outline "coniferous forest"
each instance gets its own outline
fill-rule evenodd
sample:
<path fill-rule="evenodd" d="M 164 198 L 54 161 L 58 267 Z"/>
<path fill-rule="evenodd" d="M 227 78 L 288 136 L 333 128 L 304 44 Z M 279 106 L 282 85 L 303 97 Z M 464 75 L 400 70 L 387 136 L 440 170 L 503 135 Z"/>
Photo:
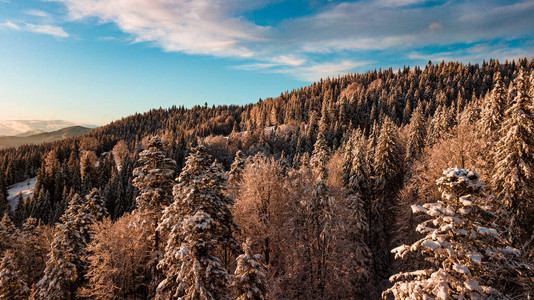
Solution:
<path fill-rule="evenodd" d="M 490 61 L 474 65 L 429 62 L 425 67 L 380 70 L 328 79 L 247 105 L 174 107 L 135 114 L 77 137 L 39 145 L 28 145 L 0 150 L 0 286 L 0 299 L 423 299 L 529 299 L 534 297 L 534 58 L 508 62 Z M 31 178 L 37 178 L 32 195 L 19 194 L 16 203 L 8 203 L 8 187 Z"/>

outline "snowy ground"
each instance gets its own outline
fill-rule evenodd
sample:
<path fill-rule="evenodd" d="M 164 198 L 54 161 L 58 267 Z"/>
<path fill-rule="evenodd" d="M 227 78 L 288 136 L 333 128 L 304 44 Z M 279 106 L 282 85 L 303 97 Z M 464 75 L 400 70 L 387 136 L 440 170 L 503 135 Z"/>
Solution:
<path fill-rule="evenodd" d="M 18 204 L 18 195 L 21 191 L 24 198 L 25 200 L 28 195 L 32 195 L 36 182 L 36 178 L 31 178 L 21 182 L 17 183 L 9 187 L 8 192 L 8 202 L 13 212 L 16 208 Z"/>

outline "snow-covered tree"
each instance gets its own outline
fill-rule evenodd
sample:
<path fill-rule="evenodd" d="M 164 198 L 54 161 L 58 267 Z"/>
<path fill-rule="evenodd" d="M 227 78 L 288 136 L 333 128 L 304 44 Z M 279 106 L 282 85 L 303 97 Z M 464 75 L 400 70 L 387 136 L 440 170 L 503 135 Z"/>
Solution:
<path fill-rule="evenodd" d="M 529 94 L 527 75 L 522 69 L 512 83 L 514 87 L 509 89 L 514 93 L 509 96 L 512 102 L 505 113 L 506 117 L 502 125 L 501 132 L 502 137 L 498 142 L 494 160 L 495 165 L 492 178 L 492 188 L 497 198 L 503 202 L 503 208 L 501 212 L 505 219 L 509 222 L 508 226 L 515 239 L 532 235 L 533 218 L 534 214 L 534 112 L 533 96 Z M 519 234 L 514 233 L 519 228 Z"/>
<path fill-rule="evenodd" d="M 17 300 L 22 299 L 27 299 L 29 293 L 29 289 L 16 263 L 15 254 L 10 249 L 4 254 L 0 264 L 0 299 L 10 299 Z"/>
<path fill-rule="evenodd" d="M 140 191 L 136 199 L 137 205 L 136 211 L 151 221 L 156 227 L 162 212 L 172 201 L 172 190 L 174 183 L 174 176 L 176 165 L 175 161 L 165 156 L 164 151 L 164 146 L 161 138 L 155 136 L 150 139 L 147 144 L 146 149 L 139 154 L 139 162 L 141 166 L 133 170 L 134 177 L 133 184 Z"/>
<path fill-rule="evenodd" d="M 234 161 L 232 164 L 228 173 L 228 180 L 231 181 L 239 181 L 241 178 L 241 174 L 245 166 L 246 158 L 245 154 L 240 150 L 236 153 Z"/>
<path fill-rule="evenodd" d="M 236 300 L 265 300 L 267 296 L 267 283 L 265 277 L 264 269 L 261 263 L 261 254 L 252 254 L 251 247 L 251 243 L 249 238 L 243 245 L 244 253 L 238 256 L 236 260 L 237 262 L 237 266 L 234 273 L 234 283 L 236 290 Z"/>
<path fill-rule="evenodd" d="M 89 215 L 94 217 L 93 222 L 102 220 L 103 218 L 109 216 L 103 199 L 99 190 L 95 188 L 85 197 L 86 199 L 84 205 L 88 211 L 87 212 Z"/>
<path fill-rule="evenodd" d="M 521 259 L 519 250 L 511 247 L 501 235 L 501 230 L 494 222 L 495 216 L 490 207 L 484 204 L 483 197 L 484 186 L 480 183 L 478 174 L 470 169 L 450 168 L 443 171 L 443 176 L 436 181 L 443 198 L 436 203 L 427 203 L 423 205 L 412 205 L 413 213 L 426 213 L 430 218 L 417 226 L 417 231 L 425 236 L 411 245 L 402 245 L 392 250 L 396 258 L 404 258 L 409 252 L 420 252 L 431 264 L 431 268 L 393 275 L 390 279 L 395 284 L 383 293 L 384 299 L 391 295 L 398 299 L 482 299 L 493 298 L 501 299 L 513 296 L 507 293 L 519 293 L 525 298 L 533 293 L 529 289 L 528 282 L 534 268 Z"/>
<path fill-rule="evenodd" d="M 236 244 L 232 235 L 237 226 L 234 222 L 231 211 L 234 201 L 223 192 L 228 188 L 225 184 L 226 178 L 220 164 L 212 161 L 211 156 L 207 155 L 203 146 L 198 146 L 190 154 L 174 188 L 174 202 L 163 211 L 162 221 L 157 230 L 169 232 L 165 253 L 158 265 L 159 269 L 163 271 L 165 278 L 158 286 L 157 291 L 158 297 L 165 299 L 171 298 L 190 299 L 223 299 L 227 298 L 228 275 L 215 253 L 217 248 Z"/>
<path fill-rule="evenodd" d="M 58 230 L 54 237 L 51 247 L 51 251 L 45 269 L 43 278 L 36 284 L 35 297 L 39 299 L 73 299 L 74 296 L 84 272 L 84 258 L 86 254 L 86 245 L 89 241 L 90 235 L 90 226 L 94 217 L 87 214 L 84 208 L 85 203 L 81 197 L 75 194 L 71 200 L 67 209 L 61 219 L 61 223 L 56 226 Z"/>
<path fill-rule="evenodd" d="M 411 116 L 408 134 L 408 139 L 406 153 L 406 159 L 411 160 L 416 159 L 419 155 L 424 149 L 425 145 L 426 131 L 426 122 L 425 118 L 421 104 L 419 104 Z"/>
<path fill-rule="evenodd" d="M 325 181 L 328 174 L 327 167 L 326 168 L 330 155 L 330 151 L 326 143 L 325 135 L 321 132 L 319 132 L 310 160 L 310 166 L 313 172 L 314 178 L 319 178 Z"/>
<path fill-rule="evenodd" d="M 483 109 L 481 115 L 481 120 L 482 128 L 487 136 L 488 136 L 493 140 L 498 134 L 500 128 L 505 116 L 505 112 L 507 97 L 506 91 L 504 86 L 500 72 L 495 72 L 493 79 L 494 84 L 490 94 L 485 98 Z"/>
<path fill-rule="evenodd" d="M 0 222 L 0 257 L 2 257 L 3 253 L 9 249 L 12 249 L 18 241 L 18 231 L 6 212 Z"/>

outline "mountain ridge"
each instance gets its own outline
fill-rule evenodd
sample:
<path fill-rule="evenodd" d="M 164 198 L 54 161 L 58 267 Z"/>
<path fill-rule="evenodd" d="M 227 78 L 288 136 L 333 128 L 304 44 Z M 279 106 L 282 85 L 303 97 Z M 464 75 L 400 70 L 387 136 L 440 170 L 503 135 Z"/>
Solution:
<path fill-rule="evenodd" d="M 16 147 L 27 144 L 39 144 L 43 143 L 56 141 L 78 136 L 82 135 L 92 130 L 92 128 L 85 127 L 81 126 L 70 126 L 55 131 L 47 132 L 43 132 L 32 134 L 30 134 L 37 131 L 32 131 L 20 134 L 13 136 L 0 136 L 0 149 L 12 147 Z"/>

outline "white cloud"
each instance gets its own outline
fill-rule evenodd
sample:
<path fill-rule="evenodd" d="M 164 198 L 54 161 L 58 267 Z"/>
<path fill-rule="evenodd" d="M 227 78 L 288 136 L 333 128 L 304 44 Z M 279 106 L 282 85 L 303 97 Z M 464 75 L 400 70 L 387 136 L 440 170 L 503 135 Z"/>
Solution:
<path fill-rule="evenodd" d="M 71 18 L 75 20 L 91 17 L 96 17 L 100 22 L 117 24 L 122 31 L 132 34 L 135 38 L 135 42 L 154 42 L 166 51 L 176 51 L 194 54 L 206 54 L 220 56 L 252 57 L 255 53 L 248 44 L 263 40 L 262 34 L 265 29 L 234 14 L 251 6 L 244 1 L 236 0 L 231 1 L 213 0 L 192 1 L 138 0 L 125 1 L 121 0 L 56 0 L 66 4 Z"/>
<path fill-rule="evenodd" d="M 69 37 L 69 33 L 65 32 L 63 28 L 58 26 L 45 24 L 26 24 L 26 25 L 25 29 L 32 32 L 50 35 L 57 37 L 64 38 Z"/>
<path fill-rule="evenodd" d="M 24 11 L 24 13 L 29 15 L 41 17 L 48 17 L 49 15 L 48 13 L 41 10 L 33 9 L 28 10 Z"/>
<path fill-rule="evenodd" d="M 338 54 L 368 51 L 390 51 L 404 57 L 418 48 L 462 43 L 466 44 L 495 39 L 511 40 L 533 35 L 531 26 L 534 22 L 534 1 L 499 2 L 478 0 L 466 2 L 427 0 L 366 0 L 325 5 L 314 13 L 306 16 L 281 20 L 272 26 L 262 26 L 245 17 L 246 13 L 268 5 L 272 0 L 247 1 L 239 0 L 51 0 L 66 4 L 70 20 L 94 19 L 101 23 L 114 23 L 124 32 L 130 34 L 135 42 L 148 42 L 167 51 L 226 57 L 245 58 L 251 62 L 235 67 L 240 69 L 287 73 L 308 80 L 317 76 L 307 74 L 334 74 L 336 70 L 349 71 L 358 63 L 350 60 L 340 61 Z M 497 53 L 481 51 L 480 56 Z M 329 59 L 324 57 L 317 59 L 321 54 L 329 54 Z"/>
<path fill-rule="evenodd" d="M 2 24 L 1 25 L 1 26 L 6 27 L 13 30 L 17 30 L 21 28 L 16 24 L 9 21 L 7 21 Z"/>

